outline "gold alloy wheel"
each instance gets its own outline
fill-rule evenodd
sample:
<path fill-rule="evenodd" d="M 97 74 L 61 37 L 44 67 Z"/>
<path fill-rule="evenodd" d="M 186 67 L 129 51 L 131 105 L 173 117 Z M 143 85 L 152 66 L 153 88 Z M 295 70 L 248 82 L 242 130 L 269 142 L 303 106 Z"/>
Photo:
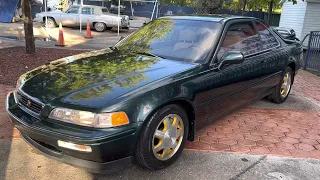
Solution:
<path fill-rule="evenodd" d="M 283 80 L 280 90 L 281 97 L 284 98 L 287 96 L 290 90 L 292 82 L 291 78 L 291 74 L 288 72 L 287 72 L 284 77 Z"/>
<path fill-rule="evenodd" d="M 153 152 L 156 158 L 163 161 L 166 160 L 170 159 L 178 150 L 181 145 L 183 138 L 184 131 L 184 127 L 183 122 L 180 116 L 176 114 L 169 114 L 161 120 L 153 136 L 153 140 L 152 145 Z"/>

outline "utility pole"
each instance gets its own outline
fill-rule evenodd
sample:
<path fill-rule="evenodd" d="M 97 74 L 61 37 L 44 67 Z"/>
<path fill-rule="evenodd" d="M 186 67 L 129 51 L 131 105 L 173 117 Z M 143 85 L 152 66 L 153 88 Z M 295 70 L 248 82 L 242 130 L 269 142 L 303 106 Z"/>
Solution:
<path fill-rule="evenodd" d="M 121 8 L 120 10 L 121 6 L 121 1 L 119 0 L 118 3 L 118 33 L 117 31 L 119 37 L 120 29 L 120 20 L 121 22 L 120 14 Z"/>
<path fill-rule="evenodd" d="M 83 0 L 81 0 L 80 11 L 79 9 L 80 13 L 79 11 L 79 16 L 80 30 L 80 34 L 82 31 L 82 12 L 83 4 Z"/>

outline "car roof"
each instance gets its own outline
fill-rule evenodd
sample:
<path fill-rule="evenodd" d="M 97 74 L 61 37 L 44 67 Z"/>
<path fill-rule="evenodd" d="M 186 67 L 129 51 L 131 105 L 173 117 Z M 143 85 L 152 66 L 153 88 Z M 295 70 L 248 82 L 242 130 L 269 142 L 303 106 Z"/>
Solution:
<path fill-rule="evenodd" d="M 191 15 L 173 16 L 166 16 L 161 18 L 175 19 L 188 20 L 194 20 L 205 21 L 220 22 L 235 19 L 255 19 L 257 18 L 241 16 L 236 16 L 220 14 L 205 14 L 201 15 L 197 14 L 195 15 Z"/>
<path fill-rule="evenodd" d="M 106 7 L 99 6 L 91 5 L 82 5 L 82 7 L 86 7 L 97 8 L 108 8 Z M 80 5 L 73 5 L 70 7 L 80 7 Z"/>

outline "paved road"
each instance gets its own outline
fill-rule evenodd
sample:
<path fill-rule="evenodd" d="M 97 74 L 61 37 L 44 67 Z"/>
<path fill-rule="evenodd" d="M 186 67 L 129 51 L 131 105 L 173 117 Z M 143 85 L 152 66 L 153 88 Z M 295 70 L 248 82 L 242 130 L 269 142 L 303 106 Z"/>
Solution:
<path fill-rule="evenodd" d="M 110 30 L 103 32 L 97 32 L 93 30 L 91 31 L 93 39 L 85 39 L 86 31 L 85 29 L 80 33 L 78 28 L 71 28 L 63 27 L 64 36 L 64 40 L 67 47 L 64 48 L 79 49 L 100 49 L 107 48 L 115 44 L 119 40 L 121 36 L 126 36 L 130 33 L 134 31 L 134 29 L 127 30 L 123 30 L 120 32 L 120 36 L 117 36 L 117 30 L 115 29 Z M 8 44 L 5 46 L 25 46 L 24 37 L 23 24 L 19 23 L 0 23 L 0 48 L 2 44 Z M 43 28 L 41 24 L 35 22 L 34 27 L 34 32 L 36 47 L 54 47 L 57 43 L 59 32 L 59 28 L 49 28 L 47 29 Z M 48 38 L 52 41 L 43 41 Z M 8 41 L 3 43 L 3 40 Z"/>
<path fill-rule="evenodd" d="M 91 174 L 84 171 L 47 158 L 39 154 L 20 139 L 15 139 L 11 142 L 10 140 L 0 141 L 0 159 L 0 179 L 13 180 L 24 179 L 43 180 L 48 179 L 53 180 L 76 179 L 80 180 L 101 179 L 178 179 L 191 180 L 198 179 L 204 180 L 208 179 L 213 180 L 243 179 L 292 180 L 313 180 L 320 177 L 320 161 L 309 159 L 298 159 L 270 156 L 255 155 L 235 154 L 210 152 L 192 151 L 185 150 L 178 162 L 167 169 L 154 172 L 144 169 L 139 166 L 135 165 L 131 168 L 125 171 L 114 174 L 104 175 Z"/>

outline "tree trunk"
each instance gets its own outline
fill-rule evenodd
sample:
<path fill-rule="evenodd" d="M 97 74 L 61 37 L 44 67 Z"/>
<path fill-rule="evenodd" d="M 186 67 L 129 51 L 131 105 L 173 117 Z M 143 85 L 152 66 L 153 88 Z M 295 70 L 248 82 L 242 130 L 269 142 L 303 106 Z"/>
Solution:
<path fill-rule="evenodd" d="M 242 16 L 246 15 L 245 14 L 246 7 L 247 3 L 247 0 L 243 0 L 242 12 Z"/>
<path fill-rule="evenodd" d="M 264 16 L 262 8 L 260 8 L 259 11 L 259 15 L 260 19 L 264 19 Z"/>
<path fill-rule="evenodd" d="M 271 19 L 273 10 L 273 6 L 274 0 L 270 0 L 269 8 L 268 13 L 268 23 L 271 27 Z"/>
<path fill-rule="evenodd" d="M 29 54 L 35 54 L 35 45 L 33 31 L 33 25 L 31 9 L 30 0 L 21 0 L 21 4 L 23 16 L 24 26 L 25 39 L 26 43 L 26 53 Z"/>

